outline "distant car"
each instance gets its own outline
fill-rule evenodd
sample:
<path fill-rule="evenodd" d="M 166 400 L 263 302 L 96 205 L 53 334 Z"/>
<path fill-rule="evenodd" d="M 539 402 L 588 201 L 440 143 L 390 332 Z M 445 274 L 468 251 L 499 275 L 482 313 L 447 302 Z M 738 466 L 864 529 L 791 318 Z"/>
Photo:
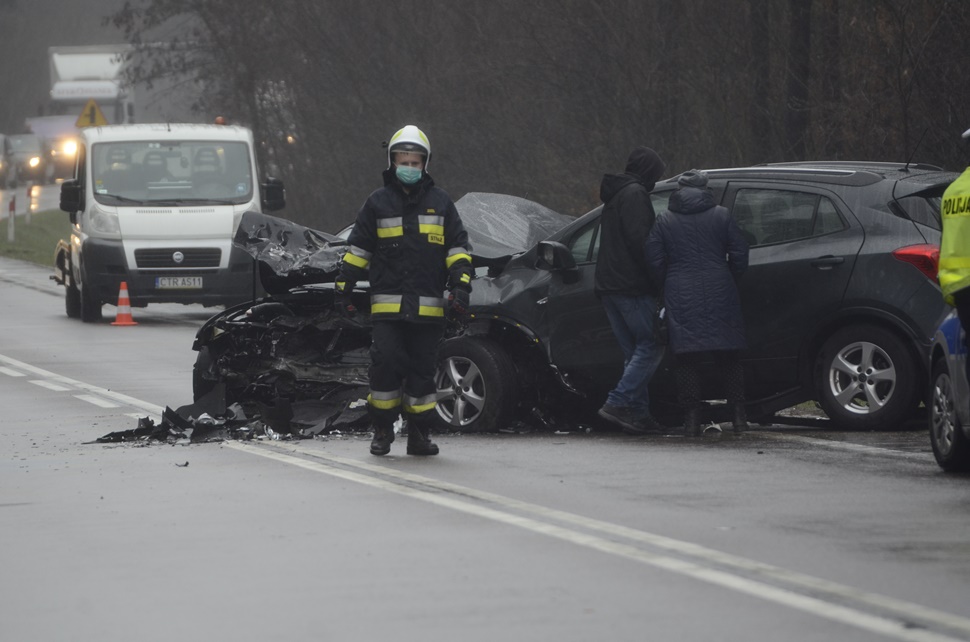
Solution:
<path fill-rule="evenodd" d="M 928 418 L 930 441 L 934 455 L 941 468 L 949 472 L 970 472 L 970 389 L 967 378 L 967 351 L 964 334 L 956 312 L 952 311 L 941 324 L 935 335 L 930 358 L 931 382 L 928 405 L 929 409 Z"/>
<path fill-rule="evenodd" d="M 20 184 L 29 181 L 36 183 L 50 182 L 53 175 L 53 167 L 50 163 L 49 153 L 43 139 L 33 134 L 6 135 L 4 142 L 4 163 L 7 167 L 5 179 L 7 187 L 14 188 Z"/>

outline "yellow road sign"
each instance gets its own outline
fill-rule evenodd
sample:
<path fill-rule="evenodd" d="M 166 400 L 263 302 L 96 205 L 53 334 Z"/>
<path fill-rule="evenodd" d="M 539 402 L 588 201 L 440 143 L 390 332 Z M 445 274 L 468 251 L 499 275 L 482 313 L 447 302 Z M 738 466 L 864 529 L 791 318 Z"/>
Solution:
<path fill-rule="evenodd" d="M 101 110 L 94 99 L 90 99 L 86 104 L 76 122 L 75 126 L 79 128 L 95 126 L 102 126 L 109 125 Z"/>

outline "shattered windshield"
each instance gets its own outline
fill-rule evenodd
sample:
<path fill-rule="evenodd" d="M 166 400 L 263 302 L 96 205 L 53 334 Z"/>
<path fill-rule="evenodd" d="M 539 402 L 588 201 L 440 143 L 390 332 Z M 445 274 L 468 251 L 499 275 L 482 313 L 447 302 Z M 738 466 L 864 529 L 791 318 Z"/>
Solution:
<path fill-rule="evenodd" d="M 243 142 L 193 141 L 150 141 L 102 143 L 94 145 L 89 163 L 91 169 L 95 198 L 102 203 L 112 205 L 124 203 L 189 204 L 243 204 L 252 200 L 254 185 L 248 144 Z"/>

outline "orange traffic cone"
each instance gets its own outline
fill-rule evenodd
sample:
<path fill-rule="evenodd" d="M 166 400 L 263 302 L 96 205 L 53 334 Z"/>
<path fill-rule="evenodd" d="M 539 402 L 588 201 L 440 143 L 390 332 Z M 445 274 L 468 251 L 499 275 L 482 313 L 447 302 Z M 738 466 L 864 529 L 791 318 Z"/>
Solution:
<path fill-rule="evenodd" d="M 130 301 L 127 287 L 127 283 L 123 281 L 120 286 L 119 297 L 117 307 L 116 319 L 111 325 L 126 326 L 137 325 L 132 316 L 131 312 Z"/>

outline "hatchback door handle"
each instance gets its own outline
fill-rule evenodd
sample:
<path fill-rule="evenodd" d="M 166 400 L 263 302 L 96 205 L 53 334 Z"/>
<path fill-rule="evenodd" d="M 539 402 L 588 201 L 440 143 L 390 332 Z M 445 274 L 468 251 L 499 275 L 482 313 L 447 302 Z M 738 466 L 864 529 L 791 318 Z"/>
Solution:
<path fill-rule="evenodd" d="M 810 262 L 810 266 L 823 270 L 831 269 L 835 266 L 844 263 L 844 257 L 830 256 L 825 256 L 814 259 Z"/>

